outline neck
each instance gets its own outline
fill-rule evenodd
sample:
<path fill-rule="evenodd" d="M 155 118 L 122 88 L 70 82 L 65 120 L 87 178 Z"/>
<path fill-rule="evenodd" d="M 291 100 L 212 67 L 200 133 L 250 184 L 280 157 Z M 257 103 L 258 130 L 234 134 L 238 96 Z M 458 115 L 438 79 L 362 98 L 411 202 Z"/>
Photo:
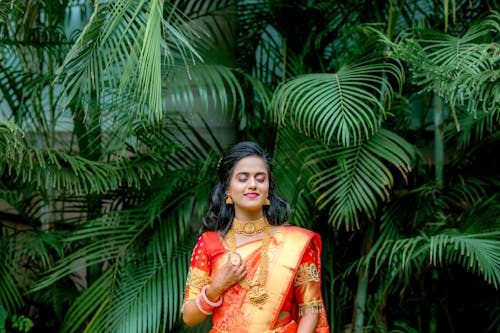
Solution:
<path fill-rule="evenodd" d="M 234 217 L 238 219 L 238 220 L 252 222 L 250 221 L 255 221 L 260 219 L 264 216 L 264 212 L 263 209 L 242 209 L 239 207 L 235 207 L 234 216 Z"/>

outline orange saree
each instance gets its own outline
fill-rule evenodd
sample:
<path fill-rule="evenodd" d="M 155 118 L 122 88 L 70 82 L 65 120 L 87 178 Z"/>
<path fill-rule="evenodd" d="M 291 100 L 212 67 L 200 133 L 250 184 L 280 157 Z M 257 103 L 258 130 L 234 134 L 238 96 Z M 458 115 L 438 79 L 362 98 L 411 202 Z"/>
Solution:
<path fill-rule="evenodd" d="M 256 305 L 249 301 L 247 297 L 248 291 L 240 285 L 236 285 L 224 292 L 222 305 L 214 310 L 212 317 L 213 327 L 210 333 L 261 333 L 265 332 L 284 333 L 292 333 L 297 331 L 297 326 L 301 315 L 310 311 L 319 312 L 319 320 L 316 332 L 321 333 L 329 332 L 321 291 L 320 275 L 321 271 L 320 255 L 321 251 L 321 241 L 318 234 L 302 228 L 291 226 L 279 226 L 271 238 L 269 248 L 269 265 L 265 287 L 269 297 L 265 303 Z M 186 285 L 185 302 L 194 299 L 204 285 L 210 283 L 210 278 L 227 259 L 228 250 L 224 247 L 216 232 L 205 232 L 200 238 L 193 252 L 192 258 Z M 254 241 L 242 245 L 237 248 L 247 267 L 247 278 L 251 281 L 259 272 L 261 241 Z M 282 311 L 292 314 L 278 322 L 278 317 Z"/>

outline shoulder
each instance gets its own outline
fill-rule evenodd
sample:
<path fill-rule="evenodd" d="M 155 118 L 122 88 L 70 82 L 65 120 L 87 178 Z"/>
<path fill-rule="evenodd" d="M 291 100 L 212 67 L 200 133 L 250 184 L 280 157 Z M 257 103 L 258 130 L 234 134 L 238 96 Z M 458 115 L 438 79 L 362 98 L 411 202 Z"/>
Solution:
<path fill-rule="evenodd" d="M 219 254 L 220 252 L 224 252 L 225 250 L 218 232 L 214 231 L 206 231 L 201 234 L 197 242 L 199 247 L 204 247 L 206 251 L 213 255 Z"/>
<path fill-rule="evenodd" d="M 206 231 L 202 233 L 199 238 L 200 240 L 205 239 L 210 239 L 215 237 L 218 238 L 218 233 L 215 231 Z"/>
<path fill-rule="evenodd" d="M 312 237 L 316 236 L 316 235 L 320 236 L 317 233 L 308 229 L 297 226 L 291 225 L 283 225 L 279 228 L 286 234 L 301 234 L 305 236 Z"/>
<path fill-rule="evenodd" d="M 214 231 L 205 231 L 199 236 L 198 243 L 204 243 L 210 246 L 210 245 L 214 245 L 222 242 L 219 236 L 218 232 Z"/>
<path fill-rule="evenodd" d="M 284 237 L 289 239 L 293 241 L 301 239 L 305 240 L 307 244 L 313 245 L 315 247 L 321 250 L 322 246 L 322 242 L 320 234 L 308 229 L 292 225 L 283 225 L 279 227 L 280 232 Z"/>

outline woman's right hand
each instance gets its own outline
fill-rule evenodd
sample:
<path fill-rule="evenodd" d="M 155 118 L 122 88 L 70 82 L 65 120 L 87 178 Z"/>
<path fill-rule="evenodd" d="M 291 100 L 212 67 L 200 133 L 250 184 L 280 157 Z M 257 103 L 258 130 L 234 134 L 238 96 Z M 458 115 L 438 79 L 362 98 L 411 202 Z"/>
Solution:
<path fill-rule="evenodd" d="M 237 260 L 229 260 L 230 258 L 228 254 L 228 260 L 221 266 L 216 275 L 213 279 L 211 284 L 207 290 L 207 297 L 212 301 L 216 300 L 227 290 L 231 287 L 239 282 L 246 277 L 246 266 L 241 257 Z M 231 256 L 238 256 L 240 255 L 236 253 L 232 253 Z"/>
<path fill-rule="evenodd" d="M 221 266 L 216 275 L 212 278 L 212 283 L 207 286 L 205 293 L 208 299 L 213 302 L 217 302 L 228 289 L 242 280 L 246 277 L 246 266 L 242 260 L 233 260 L 232 263 L 229 259 Z M 183 321 L 189 326 L 193 326 L 203 321 L 208 316 L 200 311 L 194 300 L 191 300 L 184 305 L 183 312 Z"/>

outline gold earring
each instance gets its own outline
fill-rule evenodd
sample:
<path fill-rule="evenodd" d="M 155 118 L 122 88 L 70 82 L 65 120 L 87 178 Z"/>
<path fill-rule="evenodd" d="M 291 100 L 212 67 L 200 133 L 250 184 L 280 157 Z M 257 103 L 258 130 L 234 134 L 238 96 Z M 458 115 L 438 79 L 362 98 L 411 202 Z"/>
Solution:
<path fill-rule="evenodd" d="M 230 194 L 228 192 L 226 195 L 226 199 L 225 203 L 228 205 L 230 205 L 234 204 L 234 202 Z"/>
<path fill-rule="evenodd" d="M 270 205 L 270 201 L 269 198 L 266 198 L 264 202 L 265 207 L 266 206 L 269 206 Z"/>

